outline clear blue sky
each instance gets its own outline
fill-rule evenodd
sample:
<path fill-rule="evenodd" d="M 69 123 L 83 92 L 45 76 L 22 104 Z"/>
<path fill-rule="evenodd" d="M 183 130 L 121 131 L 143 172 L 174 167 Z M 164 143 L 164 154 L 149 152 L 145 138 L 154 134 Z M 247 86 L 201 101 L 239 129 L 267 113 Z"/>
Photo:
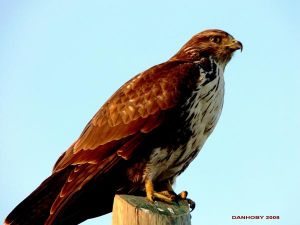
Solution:
<path fill-rule="evenodd" d="M 300 148 L 299 139 L 300 117 L 300 74 L 299 70 L 300 54 L 300 8 L 299 1 L 253 0 L 249 1 L 227 0 L 203 1 L 199 0 L 189 1 L 140 1 L 78 1 L 74 0 L 32 1 L 0 1 L 0 176 L 0 216 L 1 220 L 50 174 L 52 166 L 60 154 L 76 139 L 87 122 L 112 93 L 124 82 L 136 74 L 171 57 L 193 34 L 208 28 L 219 28 L 229 32 L 244 44 L 244 51 L 236 54 L 225 71 L 226 89 L 224 109 L 218 125 L 199 155 L 188 169 L 177 181 L 175 189 L 179 191 L 187 189 L 198 206 L 192 214 L 193 225 L 275 224 L 286 225 L 299 225 L 300 179 Z M 275 221 L 232 221 L 232 215 L 278 215 L 282 219 Z M 111 224 L 111 214 L 104 217 L 85 222 L 85 225 Z"/>

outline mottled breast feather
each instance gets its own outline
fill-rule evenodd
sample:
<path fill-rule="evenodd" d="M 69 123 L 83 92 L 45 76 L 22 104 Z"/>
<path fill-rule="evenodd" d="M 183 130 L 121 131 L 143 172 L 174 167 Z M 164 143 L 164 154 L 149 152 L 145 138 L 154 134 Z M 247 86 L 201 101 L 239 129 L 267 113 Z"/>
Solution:
<path fill-rule="evenodd" d="M 160 181 L 167 180 L 174 180 L 176 176 L 183 172 L 190 163 L 196 156 L 202 147 L 207 138 L 215 127 L 220 115 L 223 104 L 224 90 L 224 82 L 223 75 L 224 67 L 223 65 L 219 65 L 211 58 L 204 58 L 199 61 L 194 63 L 199 67 L 199 75 L 195 89 L 190 94 L 185 103 L 180 108 L 180 114 L 177 120 L 178 125 L 175 136 L 179 139 L 177 144 L 171 144 L 166 147 L 156 147 L 150 157 L 150 160 L 146 167 L 146 176 L 151 177 L 151 179 Z"/>

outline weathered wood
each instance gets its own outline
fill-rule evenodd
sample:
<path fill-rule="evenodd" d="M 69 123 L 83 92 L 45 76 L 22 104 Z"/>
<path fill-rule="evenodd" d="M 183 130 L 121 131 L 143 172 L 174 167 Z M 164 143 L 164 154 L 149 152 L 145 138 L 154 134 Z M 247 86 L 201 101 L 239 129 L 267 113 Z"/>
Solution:
<path fill-rule="evenodd" d="M 188 202 L 182 199 L 180 202 L 171 204 L 160 202 L 156 202 L 152 203 L 148 201 L 145 197 L 134 196 L 128 195 L 116 195 L 114 200 L 113 211 L 113 225 L 191 225 L 191 220 Z"/>

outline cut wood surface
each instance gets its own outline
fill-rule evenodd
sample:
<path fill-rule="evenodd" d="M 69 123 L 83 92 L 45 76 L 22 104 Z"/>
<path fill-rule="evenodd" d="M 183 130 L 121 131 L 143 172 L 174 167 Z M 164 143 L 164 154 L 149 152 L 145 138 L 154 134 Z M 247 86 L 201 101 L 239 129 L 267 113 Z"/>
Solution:
<path fill-rule="evenodd" d="M 144 197 L 128 195 L 116 195 L 114 200 L 113 211 L 113 225 L 191 225 L 191 221 L 190 210 L 189 206 L 186 200 L 182 200 L 177 203 L 170 204 L 157 201 L 153 202 L 154 203 L 150 202 Z"/>

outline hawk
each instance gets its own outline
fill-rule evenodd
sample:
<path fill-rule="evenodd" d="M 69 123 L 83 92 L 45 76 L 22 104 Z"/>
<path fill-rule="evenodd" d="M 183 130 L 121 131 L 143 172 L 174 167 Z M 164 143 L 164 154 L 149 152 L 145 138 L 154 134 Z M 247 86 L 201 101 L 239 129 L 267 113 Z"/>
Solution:
<path fill-rule="evenodd" d="M 50 176 L 9 214 L 5 220 L 5 224 L 18 225 L 70 225 L 77 224 L 87 219 L 111 212 L 114 195 L 119 194 L 145 195 L 149 201 L 159 200 L 167 202 L 172 202 L 179 198 L 186 198 L 186 191 L 177 196 L 171 187 L 177 176 L 181 174 L 198 154 L 204 143 L 214 129 L 221 113 L 224 95 L 224 79 L 223 75 L 225 67 L 236 50 L 242 50 L 242 44 L 226 32 L 212 28 L 199 33 L 194 36 L 172 57 L 168 61 L 154 66 L 132 78 L 113 94 L 89 122 L 79 137 L 60 157 L 57 161 Z"/>

